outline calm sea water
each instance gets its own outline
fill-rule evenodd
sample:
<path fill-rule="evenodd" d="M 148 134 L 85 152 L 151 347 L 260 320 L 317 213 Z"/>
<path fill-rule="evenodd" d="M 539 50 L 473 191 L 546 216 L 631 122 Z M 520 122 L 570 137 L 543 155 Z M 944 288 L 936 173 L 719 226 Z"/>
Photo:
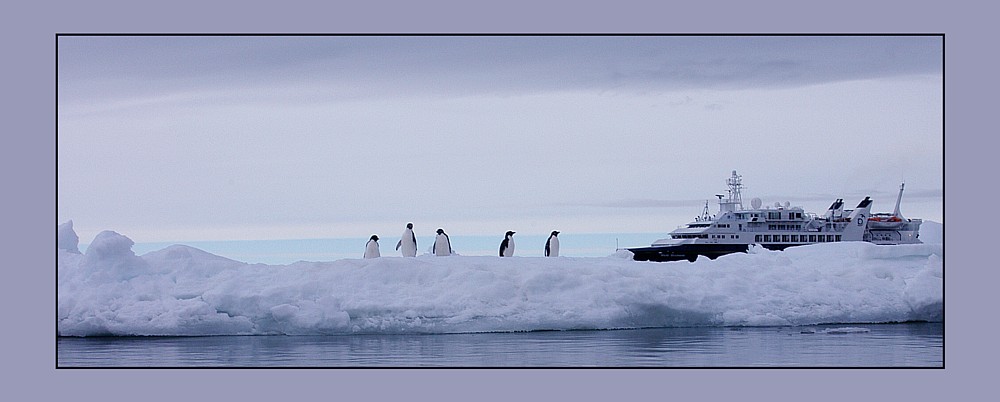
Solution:
<path fill-rule="evenodd" d="M 600 331 L 556 331 L 504 333 L 409 335 L 155 337 L 61 338 L 57 340 L 57 367 L 916 367 L 943 368 L 943 323 L 906 323 L 901 324 L 865 324 L 798 327 L 749 327 L 667 328 Z"/>

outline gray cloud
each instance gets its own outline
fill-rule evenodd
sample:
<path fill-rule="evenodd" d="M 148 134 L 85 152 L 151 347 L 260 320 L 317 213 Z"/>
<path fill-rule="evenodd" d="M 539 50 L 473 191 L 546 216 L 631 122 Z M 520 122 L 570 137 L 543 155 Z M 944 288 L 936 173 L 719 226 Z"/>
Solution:
<path fill-rule="evenodd" d="M 734 89 L 761 87 L 790 87 L 836 81 L 879 78 L 911 74 L 939 74 L 941 70 L 941 37 L 705 37 L 671 36 L 496 37 L 492 36 L 399 37 L 320 36 L 316 37 L 63 37 L 59 39 L 59 80 L 61 97 L 113 97 L 219 88 L 250 91 L 262 97 L 281 96 L 276 88 L 305 87 L 306 99 L 347 97 L 404 96 L 413 93 L 464 95 L 487 93 L 517 93 L 574 89 L 643 91 L 699 88 Z"/>

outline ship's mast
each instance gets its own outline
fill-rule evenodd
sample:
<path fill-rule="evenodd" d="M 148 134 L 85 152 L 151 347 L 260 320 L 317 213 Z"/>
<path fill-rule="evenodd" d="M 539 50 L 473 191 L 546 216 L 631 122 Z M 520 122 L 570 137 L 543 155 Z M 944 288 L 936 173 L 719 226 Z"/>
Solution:
<path fill-rule="evenodd" d="M 895 206 L 893 214 L 893 216 L 898 217 L 902 220 L 902 217 L 900 213 L 900 205 L 905 183 L 901 183 L 899 192 Z"/>
<path fill-rule="evenodd" d="M 742 208 L 741 193 L 742 186 L 741 181 L 741 176 L 737 174 L 737 170 L 733 170 L 732 175 L 727 181 L 729 188 L 730 198 L 730 202 L 737 204 Z"/>
<path fill-rule="evenodd" d="M 712 218 L 709 211 L 709 202 L 707 199 L 702 213 L 698 218 L 697 216 L 696 221 L 710 221 L 713 219 Z"/>
<path fill-rule="evenodd" d="M 728 198 L 724 201 L 720 197 L 720 214 L 727 212 L 731 212 L 743 209 L 742 202 L 741 191 L 743 188 L 740 174 L 739 176 L 736 170 L 733 170 L 731 177 L 727 179 L 728 191 Z"/>

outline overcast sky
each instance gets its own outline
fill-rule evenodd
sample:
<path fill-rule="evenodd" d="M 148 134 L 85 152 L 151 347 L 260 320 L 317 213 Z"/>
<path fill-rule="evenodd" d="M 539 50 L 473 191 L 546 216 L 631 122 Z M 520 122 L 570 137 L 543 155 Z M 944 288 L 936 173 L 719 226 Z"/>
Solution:
<path fill-rule="evenodd" d="M 72 220 L 84 244 L 104 229 L 116 230 L 138 242 L 249 239 L 398 236 L 406 222 L 413 222 L 419 236 L 443 226 L 450 234 L 481 234 L 571 232 L 667 232 L 698 214 L 706 201 L 725 190 L 725 181 L 734 169 L 744 176 L 745 198 L 761 197 L 767 205 L 786 200 L 819 214 L 836 198 L 844 198 L 851 208 L 867 194 L 875 199 L 874 210 L 891 212 L 900 181 L 908 183 L 901 210 L 908 217 L 943 221 L 943 130 L 942 39 L 938 37 L 648 37 L 591 36 L 579 37 L 381 37 L 62 37 L 58 38 L 58 221 Z"/>

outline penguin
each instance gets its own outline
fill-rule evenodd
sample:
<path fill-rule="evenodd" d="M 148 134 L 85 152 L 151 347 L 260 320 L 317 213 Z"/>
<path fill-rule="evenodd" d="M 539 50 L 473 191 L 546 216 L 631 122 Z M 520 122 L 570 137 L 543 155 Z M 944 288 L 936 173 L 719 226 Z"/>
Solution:
<path fill-rule="evenodd" d="M 544 253 L 546 257 L 559 257 L 559 240 L 557 236 L 560 232 L 558 231 L 552 231 L 552 232 L 545 245 L 545 253 Z"/>
<path fill-rule="evenodd" d="M 364 254 L 364 258 L 368 259 L 369 258 L 376 258 L 380 257 L 380 254 L 378 242 L 379 239 L 377 235 L 372 235 L 366 245 L 366 249 Z"/>
<path fill-rule="evenodd" d="M 448 256 L 452 254 L 452 248 L 451 250 L 450 240 L 448 236 L 442 228 L 438 228 L 436 232 L 437 234 L 432 250 L 433 253 L 438 256 Z"/>
<path fill-rule="evenodd" d="M 402 256 L 407 257 L 412 257 L 416 256 L 417 246 L 415 236 L 412 229 L 414 224 L 408 222 L 400 240 L 396 246 L 396 251 L 401 249 Z"/>
<path fill-rule="evenodd" d="M 512 231 L 507 231 L 505 235 L 505 239 L 501 243 L 499 250 L 499 257 L 509 257 L 513 256 L 515 246 L 514 241 L 512 237 L 516 232 Z"/>

